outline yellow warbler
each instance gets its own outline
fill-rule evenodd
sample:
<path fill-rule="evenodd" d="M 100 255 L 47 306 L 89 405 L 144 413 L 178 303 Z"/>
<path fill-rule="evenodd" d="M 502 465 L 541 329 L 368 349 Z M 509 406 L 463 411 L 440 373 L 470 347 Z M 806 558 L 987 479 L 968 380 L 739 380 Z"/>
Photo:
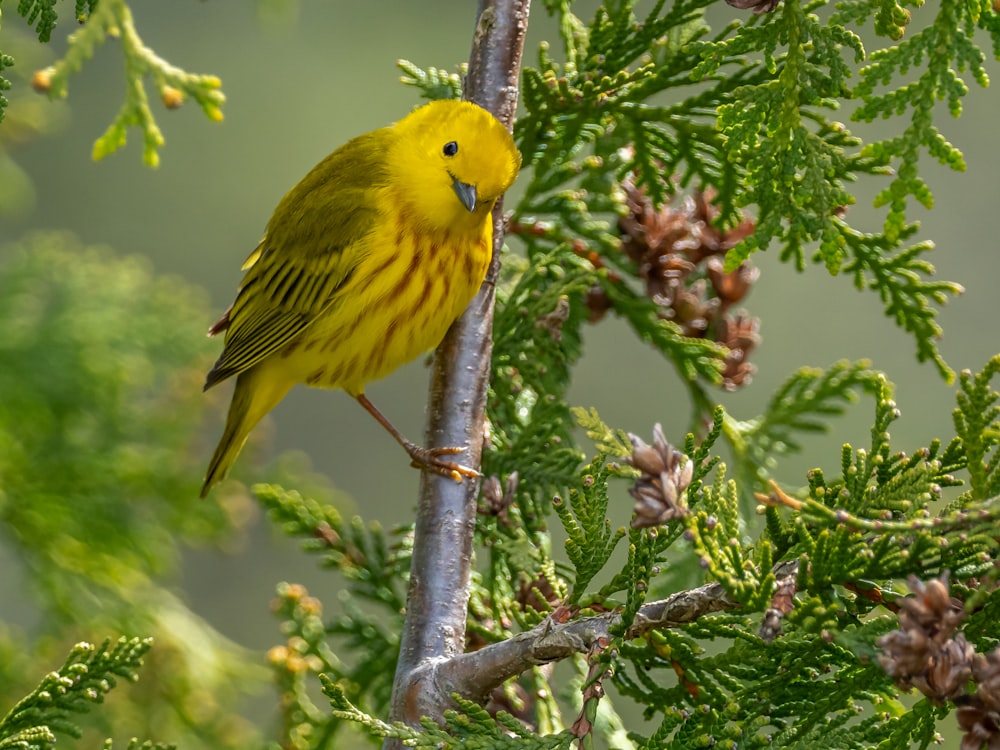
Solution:
<path fill-rule="evenodd" d="M 436 345 L 471 300 L 484 279 L 492 251 L 491 208 L 516 179 L 521 157 L 505 127 L 484 109 L 468 102 L 438 101 L 420 107 L 391 126 L 356 137 L 329 155 L 281 200 L 267 226 L 264 239 L 243 265 L 245 274 L 232 307 L 209 331 L 210 336 L 226 331 L 224 350 L 207 377 L 205 390 L 234 375 L 238 376 L 224 432 L 207 470 L 201 497 L 225 476 L 255 425 L 298 383 L 325 388 L 340 388 L 358 400 L 406 450 L 415 463 L 457 479 L 477 472 L 441 458 L 463 448 L 421 448 L 404 439 L 364 395 L 365 384 L 386 375 Z"/>

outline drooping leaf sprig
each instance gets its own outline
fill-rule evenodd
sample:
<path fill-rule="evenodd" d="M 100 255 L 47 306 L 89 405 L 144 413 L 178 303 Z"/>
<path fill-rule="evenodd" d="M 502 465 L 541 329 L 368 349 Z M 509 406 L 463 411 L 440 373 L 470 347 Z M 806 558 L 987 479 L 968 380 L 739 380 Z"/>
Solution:
<path fill-rule="evenodd" d="M 761 415 L 751 420 L 731 424 L 727 434 L 736 453 L 737 471 L 747 470 L 762 485 L 783 456 L 799 452 L 802 448 L 801 440 L 804 434 L 830 431 L 830 418 L 843 414 L 846 406 L 858 400 L 857 389 L 878 392 L 880 375 L 870 369 L 870 363 L 864 360 L 856 362 L 841 361 L 825 369 L 812 367 L 801 368 L 777 388 Z"/>
<path fill-rule="evenodd" d="M 853 93 L 864 102 L 852 115 L 855 121 L 870 122 L 879 117 L 908 116 L 911 120 L 901 135 L 869 143 L 863 152 L 880 161 L 894 160 L 900 164 L 892 181 L 876 198 L 875 206 L 890 206 L 883 231 L 889 240 L 896 240 L 907 226 L 907 200 L 911 197 L 927 208 L 933 206 L 933 195 L 928 185 L 918 174 L 918 160 L 922 150 L 954 170 L 965 171 L 966 165 L 961 152 L 949 142 L 934 123 L 933 109 L 937 101 L 947 100 L 949 113 L 957 118 L 962 112 L 962 99 L 969 91 L 960 74 L 968 71 L 980 86 L 986 87 L 990 81 L 984 67 L 985 55 L 971 38 L 976 27 L 991 28 L 996 35 L 998 24 L 996 9 L 986 2 L 964 2 L 945 0 L 927 9 L 935 15 L 927 26 L 903 37 L 902 31 L 909 19 L 908 13 L 899 19 L 902 23 L 896 29 L 881 27 L 897 40 L 896 44 L 874 51 L 860 72 L 861 83 Z M 915 68 L 920 72 L 915 81 L 893 86 L 896 79 Z M 994 35 L 994 51 L 1000 50 Z M 882 87 L 889 87 L 886 92 L 876 91 Z M 869 3 L 869 12 L 876 3 Z"/>
<path fill-rule="evenodd" d="M 554 510 L 559 517 L 567 534 L 565 549 L 574 572 L 574 581 L 567 601 L 572 605 L 577 604 L 593 579 L 605 566 L 618 543 L 626 534 L 623 528 L 613 530 L 611 522 L 606 516 L 609 499 L 608 494 L 608 478 L 611 472 L 599 458 L 583 469 L 578 487 L 570 488 L 566 501 L 558 497 L 553 504 Z"/>
<path fill-rule="evenodd" d="M 933 242 L 919 242 L 902 249 L 883 234 L 862 233 L 852 229 L 838 220 L 851 259 L 845 263 L 844 272 L 853 275 L 855 287 L 859 290 L 870 289 L 878 293 L 884 305 L 885 314 L 904 330 L 912 334 L 916 343 L 918 361 L 932 361 L 946 382 L 953 382 L 954 372 L 941 355 L 937 342 L 944 332 L 937 320 L 937 306 L 943 306 L 951 297 L 964 293 L 964 288 L 958 283 L 933 279 L 935 269 L 923 256 L 933 248 Z M 907 239 L 917 231 L 917 225 L 909 225 L 900 231 L 899 240 Z"/>
<path fill-rule="evenodd" d="M 873 52 L 873 61 L 885 56 L 899 65 L 914 64 L 931 51 L 926 46 L 939 43 L 943 47 L 933 52 L 937 73 L 929 73 L 924 86 L 904 86 L 896 100 L 871 95 L 873 81 L 897 69 L 878 62 L 861 69 L 862 84 L 853 90 L 846 83 L 852 72 L 842 61 L 838 49 L 854 49 L 856 62 L 867 54 L 846 22 L 864 22 L 868 16 L 857 7 L 824 21 L 808 11 L 824 3 L 786 3 L 764 25 L 742 29 L 724 44 L 741 51 L 763 47 L 766 61 L 776 76 L 766 85 L 742 88 L 732 102 L 721 105 L 719 123 L 729 142 L 729 158 L 742 165 L 749 190 L 739 199 L 758 208 L 756 231 L 726 258 L 729 268 L 776 238 L 783 244 L 782 257 L 803 268 L 807 246 L 818 243 L 816 254 L 833 274 L 844 268 L 855 275 L 855 285 L 878 291 L 895 323 L 915 337 L 919 361 L 931 359 L 948 382 L 954 376 L 935 345 L 941 331 L 934 319 L 937 307 L 962 290 L 957 284 L 927 280 L 935 270 L 922 256 L 932 247 L 929 243 L 901 246 L 917 229 L 905 219 L 905 195 L 914 193 L 929 206 L 930 190 L 917 176 L 917 152 L 922 138 L 937 156 L 959 166 L 961 156 L 931 125 L 930 107 L 938 91 L 933 80 L 956 74 L 942 71 L 953 53 L 973 65 L 977 77 L 982 81 L 980 53 L 970 38 L 971 28 L 908 40 L 909 52 L 900 52 L 901 46 Z M 892 184 L 876 199 L 876 205 L 893 204 L 882 233 L 864 233 L 848 223 L 846 210 L 854 201 L 845 184 L 864 174 L 886 175 L 895 156 L 904 162 Z M 866 145 L 842 125 L 820 113 L 857 97 L 866 101 L 853 117 L 866 122 L 881 114 L 914 106 L 916 126 L 897 139 Z M 954 13 L 941 10 L 938 20 L 946 26 L 955 22 Z M 786 46 L 786 54 L 773 58 L 775 39 Z M 960 82 L 951 89 L 953 98 L 964 94 Z M 855 3 L 873 12 L 875 3 Z"/>
<path fill-rule="evenodd" d="M 127 0 L 101 0 L 100 4 L 89 0 L 77 2 L 77 16 L 83 26 L 68 37 L 68 47 L 65 56 L 53 65 L 35 73 L 32 83 L 36 90 L 54 99 L 67 96 L 70 77 L 81 70 L 108 36 L 120 37 L 126 80 L 125 101 L 109 127 L 95 142 L 92 154 L 97 161 L 113 153 L 125 145 L 129 128 L 138 127 L 143 135 L 143 161 L 152 168 L 159 164 L 159 149 L 165 142 L 149 104 L 145 82 L 147 76 L 151 79 L 164 105 L 171 110 L 182 105 L 186 98 L 195 100 L 210 120 L 221 121 L 223 117 L 221 107 L 225 100 L 219 79 L 212 75 L 192 74 L 170 64 L 146 46 L 137 31 Z M 39 38 L 47 40 L 55 21 L 53 3 L 24 0 L 18 8 L 32 6 L 27 13 L 29 20 L 37 13 Z"/>

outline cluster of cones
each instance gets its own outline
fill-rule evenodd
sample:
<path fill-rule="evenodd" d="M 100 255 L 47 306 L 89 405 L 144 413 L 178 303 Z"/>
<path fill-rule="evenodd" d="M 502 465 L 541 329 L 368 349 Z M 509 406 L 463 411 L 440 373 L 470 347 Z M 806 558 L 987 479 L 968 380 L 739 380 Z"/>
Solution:
<path fill-rule="evenodd" d="M 754 231 L 754 222 L 748 219 L 727 232 L 712 225 L 719 211 L 712 203 L 713 193 L 698 191 L 674 205 L 669 203 L 658 209 L 631 176 L 622 181 L 628 212 L 619 222 L 623 252 L 638 264 L 646 293 L 659 307 L 661 317 L 675 322 L 687 337 L 712 339 L 728 348 L 722 384 L 728 390 L 734 390 L 750 382 L 754 369 L 747 359 L 759 342 L 759 320 L 741 311 L 734 314 L 730 310 L 746 297 L 759 275 L 759 270 L 745 262 L 731 272 L 724 271 L 724 254 Z M 601 288 L 595 287 L 587 296 L 591 322 L 599 320 L 612 305 Z"/>
<path fill-rule="evenodd" d="M 1000 648 L 985 655 L 978 653 L 957 628 L 964 616 L 963 603 L 950 595 L 947 575 L 924 583 L 912 576 L 908 582 L 915 596 L 900 600 L 899 627 L 877 641 L 882 651 L 878 659 L 900 689 L 916 688 L 936 704 L 951 701 L 957 705 L 957 719 L 964 734 L 960 750 L 1000 750 Z"/>

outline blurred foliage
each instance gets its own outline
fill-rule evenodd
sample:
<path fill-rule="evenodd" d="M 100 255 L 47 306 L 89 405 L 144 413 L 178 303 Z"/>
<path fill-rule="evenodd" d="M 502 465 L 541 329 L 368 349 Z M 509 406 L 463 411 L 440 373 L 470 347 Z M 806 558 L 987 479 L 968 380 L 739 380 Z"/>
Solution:
<path fill-rule="evenodd" d="M 0 391 L 6 395 L 0 408 L 0 475 L 3 481 L 0 510 L 7 525 L 18 530 L 19 555 L 31 569 L 44 605 L 65 616 L 87 604 L 95 586 L 115 588 L 138 574 L 146 577 L 176 570 L 179 538 L 192 544 L 233 540 L 232 522 L 243 510 L 199 502 L 193 481 L 202 463 L 190 431 L 202 415 L 201 376 L 212 349 L 200 334 L 209 315 L 204 295 L 178 279 L 154 277 L 147 261 L 138 257 L 117 259 L 106 249 L 81 246 L 68 235 L 37 234 L 6 250 L 0 289 Z M 125 599 L 119 612 L 104 611 L 109 618 L 128 623 L 133 602 Z M 81 577 L 67 586 L 65 571 Z M 60 574 L 40 561 L 59 563 Z"/>
<path fill-rule="evenodd" d="M 213 630 L 172 593 L 183 545 L 238 545 L 254 508 L 234 484 L 219 502 L 203 503 L 196 498 L 207 445 L 196 439 L 210 402 L 199 389 L 213 354 L 203 332 L 210 315 L 204 293 L 176 278 L 155 276 L 146 258 L 116 256 L 106 248 L 84 246 L 67 234 L 32 234 L 0 251 L 0 483 L 0 532 L 18 564 L 6 574 L 30 581 L 27 619 L 36 623 L 27 631 L 9 623 L 0 631 L 0 705 L 9 705 L 30 688 L 30 680 L 72 643 L 119 633 L 151 635 L 157 645 L 143 669 L 144 680 L 114 703 L 114 710 L 86 716 L 87 726 L 106 734 L 114 727 L 199 747 L 239 747 L 254 733 L 233 711 L 234 702 L 264 675 L 248 653 Z"/>

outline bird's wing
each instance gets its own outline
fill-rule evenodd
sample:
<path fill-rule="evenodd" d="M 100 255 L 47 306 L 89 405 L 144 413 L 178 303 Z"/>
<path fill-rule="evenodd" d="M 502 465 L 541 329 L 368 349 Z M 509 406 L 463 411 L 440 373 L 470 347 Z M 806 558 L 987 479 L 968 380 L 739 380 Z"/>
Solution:
<path fill-rule="evenodd" d="M 330 306 L 338 289 L 349 279 L 357 260 L 356 241 L 326 248 L 324 253 L 301 257 L 291 252 L 271 252 L 265 244 L 257 261 L 248 268 L 234 304 L 221 321 L 211 328 L 216 332 L 227 330 L 224 350 L 207 377 L 206 388 L 249 368 L 290 342 Z"/>
<path fill-rule="evenodd" d="M 364 253 L 365 238 L 375 227 L 378 217 L 372 197 L 372 180 L 378 177 L 378 164 L 360 163 L 356 152 L 367 144 L 356 138 L 355 151 L 344 153 L 344 147 L 328 157 L 281 201 L 269 225 L 265 238 L 244 264 L 245 275 L 233 305 L 209 333 L 226 332 L 225 348 L 206 379 L 206 389 L 251 367 L 288 344 L 333 304 L 337 291 L 347 282 Z"/>

